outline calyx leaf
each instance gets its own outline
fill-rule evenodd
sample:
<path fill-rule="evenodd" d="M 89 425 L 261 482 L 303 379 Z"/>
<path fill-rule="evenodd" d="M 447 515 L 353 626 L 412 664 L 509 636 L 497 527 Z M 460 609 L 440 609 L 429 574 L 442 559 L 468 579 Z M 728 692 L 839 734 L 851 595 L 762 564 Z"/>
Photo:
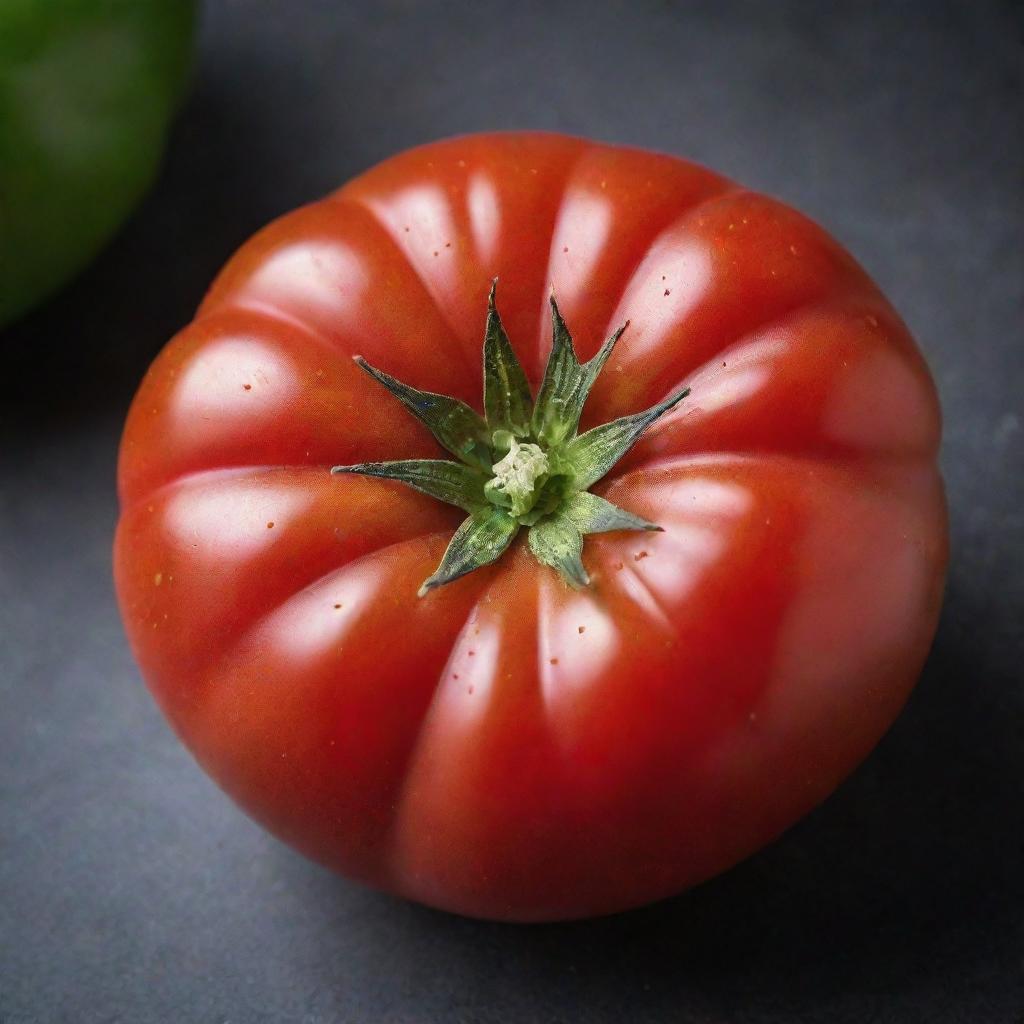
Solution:
<path fill-rule="evenodd" d="M 640 413 L 629 415 L 594 428 L 574 438 L 565 448 L 565 459 L 576 468 L 575 487 L 583 492 L 603 477 L 633 446 L 648 426 L 689 394 L 690 389 L 686 388 L 660 403 Z"/>
<path fill-rule="evenodd" d="M 398 481 L 429 496 L 472 512 L 482 508 L 491 508 L 484 494 L 485 478 L 479 471 L 461 464 L 445 460 L 404 460 L 332 467 L 331 474 L 355 474 Z"/>
<path fill-rule="evenodd" d="M 490 468 L 487 425 L 477 413 L 460 400 L 440 394 L 417 390 L 369 364 L 363 357 L 356 357 L 355 361 L 360 368 L 380 383 L 397 398 L 427 427 L 442 446 L 468 464 L 486 470 Z"/>
<path fill-rule="evenodd" d="M 459 578 L 474 570 L 494 561 L 502 555 L 514 538 L 519 529 L 519 524 L 502 510 L 489 507 L 474 511 L 460 526 L 453 536 L 438 568 L 421 586 L 417 594 L 422 597 L 430 590 Z"/>
<path fill-rule="evenodd" d="M 539 561 L 556 569 L 572 587 L 579 588 L 589 585 L 590 578 L 581 560 L 583 535 L 570 517 L 564 514 L 555 514 L 538 522 L 529 530 L 528 539 L 530 549 Z"/>
<path fill-rule="evenodd" d="M 584 491 L 573 494 L 565 503 L 563 514 L 584 534 L 589 534 L 625 530 L 662 532 L 662 528 L 617 506 L 600 496 Z"/>
<path fill-rule="evenodd" d="M 580 364 L 569 332 L 552 293 L 550 300 L 552 315 L 552 346 L 535 408 L 533 413 L 532 430 L 540 442 L 550 446 L 558 445 L 575 435 L 585 402 L 594 383 L 618 340 L 629 325 L 628 321 L 609 337 L 595 356 L 585 364 Z"/>
<path fill-rule="evenodd" d="M 495 303 L 496 278 L 492 283 L 489 295 L 484 347 L 484 403 L 487 425 L 490 431 L 508 431 L 518 437 L 525 437 L 529 432 L 532 404 L 529 383 L 501 322 Z"/>

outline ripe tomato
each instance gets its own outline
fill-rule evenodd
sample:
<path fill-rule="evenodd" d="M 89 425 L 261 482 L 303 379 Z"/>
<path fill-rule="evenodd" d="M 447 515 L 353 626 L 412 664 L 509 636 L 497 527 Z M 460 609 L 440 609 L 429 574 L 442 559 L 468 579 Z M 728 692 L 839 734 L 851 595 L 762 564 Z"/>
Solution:
<path fill-rule="evenodd" d="M 425 146 L 390 159 L 326 198 L 281 218 L 246 243 L 217 278 L 194 320 L 161 353 L 143 381 L 128 418 L 121 449 L 115 574 L 125 625 L 145 678 L 176 731 L 208 772 L 245 810 L 290 844 L 351 877 L 454 912 L 515 920 L 557 919 L 615 911 L 671 894 L 715 874 L 762 846 L 824 798 L 870 750 L 899 711 L 918 674 L 935 629 L 946 557 L 945 499 L 935 461 L 941 421 L 930 374 L 903 323 L 866 274 L 834 240 L 794 210 L 681 160 L 550 134 L 479 135 Z M 334 464 L 446 457 L 429 432 L 353 362 L 354 354 L 418 389 L 446 393 L 480 409 L 481 341 L 492 277 L 507 333 L 536 395 L 551 344 L 547 298 L 552 287 L 580 355 L 592 356 L 612 329 L 631 322 L 589 395 L 581 430 L 647 408 L 687 384 L 690 397 L 655 423 L 592 491 L 664 529 L 588 536 L 582 553 L 590 586 L 570 587 L 518 538 L 496 562 L 418 597 L 465 513 L 391 480 L 329 473 Z"/>

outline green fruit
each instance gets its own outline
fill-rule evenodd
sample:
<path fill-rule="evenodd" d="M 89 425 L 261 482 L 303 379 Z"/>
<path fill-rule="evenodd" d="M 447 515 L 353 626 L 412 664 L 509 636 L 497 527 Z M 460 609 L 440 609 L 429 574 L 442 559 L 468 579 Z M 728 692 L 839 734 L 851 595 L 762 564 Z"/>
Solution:
<path fill-rule="evenodd" d="M 195 0 L 2 0 L 0 7 L 0 326 L 17 317 L 84 267 L 114 233 L 153 181 L 162 155 L 167 129 L 187 77 L 196 21 Z"/>

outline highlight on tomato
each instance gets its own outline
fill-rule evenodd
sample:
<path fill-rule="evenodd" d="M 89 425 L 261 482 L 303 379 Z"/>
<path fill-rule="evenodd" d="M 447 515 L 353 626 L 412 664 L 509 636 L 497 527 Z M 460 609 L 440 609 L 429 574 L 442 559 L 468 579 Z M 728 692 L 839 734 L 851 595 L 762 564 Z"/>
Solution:
<path fill-rule="evenodd" d="M 547 133 L 468 135 L 389 158 L 324 199 L 280 218 L 243 245 L 214 282 L 193 321 L 168 344 L 145 376 L 128 417 L 120 453 L 115 575 L 125 627 L 146 681 L 177 733 L 223 790 L 280 838 L 351 878 L 457 913 L 525 922 L 617 912 L 680 891 L 718 873 L 763 846 L 825 798 L 869 752 L 900 710 L 919 673 L 937 625 L 947 551 L 937 396 L 923 357 L 891 304 L 838 242 L 793 209 L 680 159 Z"/>

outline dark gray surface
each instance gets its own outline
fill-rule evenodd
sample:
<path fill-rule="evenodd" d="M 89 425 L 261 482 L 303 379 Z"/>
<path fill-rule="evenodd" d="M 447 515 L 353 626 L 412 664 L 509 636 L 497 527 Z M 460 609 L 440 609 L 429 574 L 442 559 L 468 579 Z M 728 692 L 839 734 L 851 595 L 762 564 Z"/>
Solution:
<path fill-rule="evenodd" d="M 76 284 L 1 339 L 0 522 L 0 1021 L 15 1022 L 593 1022 L 907 1022 L 993 1024 L 1021 1020 L 1024 1006 L 1024 695 L 1024 536 L 1021 438 L 1024 349 L 1022 18 L 1013 4 L 889 4 L 832 11 L 832 5 L 611 3 L 435 5 L 229 1 L 208 4 L 194 90 L 179 122 L 161 181 L 118 240 Z M 689 895 L 615 919 L 523 928 L 471 922 L 396 901 L 333 877 L 271 840 L 230 805 L 175 742 L 145 691 L 123 641 L 110 580 L 115 444 L 134 385 L 167 336 L 188 318 L 213 273 L 244 238 L 271 217 L 327 190 L 390 152 L 448 133 L 502 127 L 545 127 L 692 156 L 801 207 L 841 237 L 876 276 L 918 336 L 939 380 L 947 421 L 944 457 L 952 509 L 953 558 L 941 631 L 917 694 L 881 747 L 833 799 L 769 850 Z"/>

